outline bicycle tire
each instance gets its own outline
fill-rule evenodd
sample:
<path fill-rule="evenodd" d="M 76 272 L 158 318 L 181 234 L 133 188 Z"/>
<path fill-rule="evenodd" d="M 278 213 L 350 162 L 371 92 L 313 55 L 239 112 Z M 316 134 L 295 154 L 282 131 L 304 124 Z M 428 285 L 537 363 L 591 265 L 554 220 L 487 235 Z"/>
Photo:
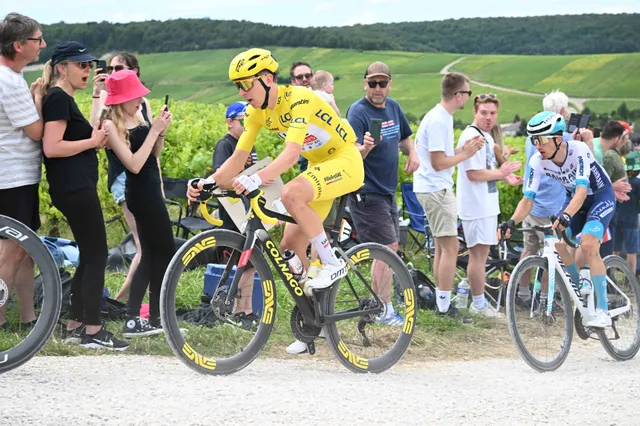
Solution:
<path fill-rule="evenodd" d="M 341 339 L 336 323 L 328 324 L 324 327 L 328 345 L 332 350 L 337 359 L 347 368 L 356 373 L 380 373 L 390 368 L 398 362 L 410 345 L 416 322 L 417 303 L 414 285 L 407 267 L 396 253 L 387 247 L 376 243 L 363 243 L 354 247 L 345 253 L 355 265 L 362 261 L 372 259 L 379 259 L 385 262 L 397 276 L 399 284 L 403 290 L 405 297 L 405 316 L 402 331 L 393 346 L 382 355 L 373 359 L 367 359 L 355 355 Z M 334 283 L 326 300 L 326 309 L 327 315 L 335 314 L 335 303 L 341 281 Z"/>
<path fill-rule="evenodd" d="M 42 277 L 43 301 L 36 324 L 26 337 L 18 344 L 0 353 L 0 373 L 4 373 L 19 367 L 35 356 L 50 339 L 58 320 L 62 303 L 62 292 L 60 276 L 53 257 L 36 233 L 20 222 L 11 218 L 0 215 L 0 238 L 12 240 L 25 250 L 33 260 L 34 264 L 39 270 Z"/>
<path fill-rule="evenodd" d="M 250 260 L 262 281 L 263 293 L 263 304 L 264 308 L 256 334 L 246 348 L 231 357 L 214 359 L 203 356 L 196 352 L 186 341 L 180 329 L 176 312 L 176 291 L 180 278 L 188 263 L 185 259 L 191 258 L 206 248 L 219 247 L 229 247 L 242 252 L 245 236 L 231 230 L 214 229 L 196 235 L 187 241 L 176 253 L 170 263 L 164 276 L 160 298 L 160 311 L 161 319 L 166 338 L 172 350 L 177 357 L 190 368 L 202 374 L 215 375 L 226 375 L 234 373 L 246 367 L 258 356 L 265 346 L 272 331 L 275 319 L 277 303 L 276 296 L 276 287 L 271 270 L 263 254 L 258 248 L 254 247 Z"/>
<path fill-rule="evenodd" d="M 562 301 L 565 320 L 565 337 L 558 353 L 553 360 L 546 362 L 537 359 L 526 346 L 521 337 L 516 319 L 516 301 L 518 285 L 524 273 L 530 268 L 536 267 L 541 268 L 548 269 L 548 263 L 545 258 L 538 256 L 529 256 L 519 262 L 512 272 L 507 291 L 507 317 L 510 335 L 522 359 L 531 367 L 535 370 L 541 372 L 545 372 L 554 371 L 562 365 L 568 356 L 572 340 L 573 330 L 573 314 L 568 291 L 561 281 L 560 276 L 556 270 L 556 289 L 560 290 Z"/>
<path fill-rule="evenodd" d="M 630 270 L 626 261 L 615 255 L 610 255 L 603 259 L 606 270 L 610 266 L 615 266 L 625 273 L 634 291 L 635 301 L 632 311 L 635 309 L 636 319 L 636 330 L 633 343 L 627 350 L 620 350 L 613 345 L 608 335 L 606 329 L 598 329 L 596 332 L 601 343 L 606 352 L 614 359 L 618 361 L 627 361 L 633 358 L 637 353 L 640 348 L 640 287 L 635 276 Z M 608 277 L 610 274 L 604 274 Z M 631 298 L 632 296 L 627 295 Z"/>

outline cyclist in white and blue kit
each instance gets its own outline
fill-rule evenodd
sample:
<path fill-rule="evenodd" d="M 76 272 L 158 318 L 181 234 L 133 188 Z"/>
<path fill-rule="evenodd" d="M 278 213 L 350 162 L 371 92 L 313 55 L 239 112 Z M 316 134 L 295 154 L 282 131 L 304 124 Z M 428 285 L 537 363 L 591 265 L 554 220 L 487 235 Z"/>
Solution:
<path fill-rule="evenodd" d="M 557 244 L 557 249 L 574 282 L 579 282 L 579 274 L 576 264 L 589 265 L 596 294 L 596 312 L 586 325 L 590 327 L 606 327 L 611 325 L 611 319 L 608 313 L 605 266 L 599 252 L 603 235 L 608 226 L 615 209 L 615 197 L 611 182 L 607 174 L 596 161 L 588 146 L 578 141 L 562 142 L 562 135 L 566 127 L 565 120 L 561 115 L 550 112 L 540 112 L 528 122 L 527 131 L 538 152 L 533 155 L 526 171 L 528 178 L 523 199 L 519 203 L 510 221 L 504 226 L 511 228 L 526 217 L 532 209 L 538 187 L 542 176 L 546 175 L 560 182 L 566 188 L 566 199 L 553 228 L 566 229 L 571 237 L 581 233 L 580 246 L 576 253 L 576 262 L 571 257 L 564 243 Z"/>

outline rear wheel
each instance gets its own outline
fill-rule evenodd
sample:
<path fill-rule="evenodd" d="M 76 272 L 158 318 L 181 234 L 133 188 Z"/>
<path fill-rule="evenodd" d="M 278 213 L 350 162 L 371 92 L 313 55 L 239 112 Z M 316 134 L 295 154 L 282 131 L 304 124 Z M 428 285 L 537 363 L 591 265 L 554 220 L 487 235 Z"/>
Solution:
<path fill-rule="evenodd" d="M 354 265 L 346 277 L 333 284 L 328 295 L 326 311 L 328 315 L 379 307 L 378 312 L 327 324 L 324 328 L 328 343 L 335 355 L 344 366 L 357 373 L 380 373 L 392 367 L 403 355 L 411 342 L 415 324 L 417 304 L 414 285 L 406 266 L 394 251 L 384 246 L 374 243 L 364 243 L 356 246 L 345 253 Z M 394 280 L 404 296 L 402 305 L 394 298 Z M 390 302 L 396 300 L 394 307 L 395 316 L 391 317 L 390 310 L 385 309 L 385 302 Z M 374 289 L 380 300 L 378 301 L 365 286 L 365 282 Z"/>
<path fill-rule="evenodd" d="M 62 293 L 59 273 L 52 256 L 49 251 L 36 234 L 22 223 L 5 216 L 0 216 L 0 321 L 6 320 L 0 327 L 0 373 L 6 372 L 19 366 L 31 359 L 49 340 L 55 328 L 60 312 L 62 300 Z M 36 321 L 27 324 L 21 316 L 29 315 L 34 302 L 32 293 L 27 291 L 31 296 L 29 300 L 19 301 L 14 290 L 20 279 L 24 279 L 22 285 L 33 286 L 37 275 L 42 287 L 42 295 L 34 309 Z M 29 307 L 21 306 L 21 303 L 29 303 Z"/>
<path fill-rule="evenodd" d="M 239 296 L 231 299 L 231 305 L 225 303 L 245 239 L 243 235 L 231 231 L 217 229 L 198 234 L 186 242 L 173 258 L 165 274 L 162 288 L 160 307 L 162 323 L 168 343 L 173 351 L 188 367 L 202 374 L 223 375 L 237 372 L 252 362 L 263 349 L 272 331 L 276 312 L 276 288 L 272 274 L 264 257 L 258 246 L 254 248 L 248 264 L 254 271 L 245 271 L 239 286 Z M 230 272 L 225 278 L 225 270 Z"/>

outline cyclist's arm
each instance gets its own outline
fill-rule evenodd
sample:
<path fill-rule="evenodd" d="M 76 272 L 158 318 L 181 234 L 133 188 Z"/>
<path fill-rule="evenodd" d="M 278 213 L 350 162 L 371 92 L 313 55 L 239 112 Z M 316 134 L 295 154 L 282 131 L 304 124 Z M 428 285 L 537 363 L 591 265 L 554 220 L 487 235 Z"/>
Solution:
<path fill-rule="evenodd" d="M 511 218 L 516 224 L 524 220 L 529 214 L 533 208 L 534 200 L 527 197 L 525 197 L 520 200 Z"/>
<path fill-rule="evenodd" d="M 574 216 L 579 210 L 582 206 L 584 202 L 587 197 L 588 192 L 587 191 L 587 187 L 582 186 L 578 186 L 570 201 L 569 205 L 565 208 L 564 212 L 570 214 L 568 215 Z"/>
<path fill-rule="evenodd" d="M 216 169 L 212 176 L 219 187 L 229 189 L 233 188 L 233 182 L 237 175 L 243 171 L 247 160 L 253 147 L 257 136 L 262 124 L 256 114 L 247 112 L 245 114 L 245 128 L 239 140 L 233 153 L 220 167 Z"/>

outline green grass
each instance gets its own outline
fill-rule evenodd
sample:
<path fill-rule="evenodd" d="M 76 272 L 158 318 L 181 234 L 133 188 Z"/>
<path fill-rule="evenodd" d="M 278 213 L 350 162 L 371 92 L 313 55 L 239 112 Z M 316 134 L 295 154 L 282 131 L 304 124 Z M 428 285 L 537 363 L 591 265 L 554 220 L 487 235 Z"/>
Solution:
<path fill-rule="evenodd" d="M 555 89 L 563 90 L 571 96 L 594 98 L 632 98 L 640 102 L 640 54 L 617 54 L 613 55 L 535 56 L 495 55 L 467 55 L 463 61 L 454 66 L 453 70 L 465 72 L 474 80 L 537 93 L 546 93 Z M 367 64 L 378 60 L 386 62 L 392 68 L 393 86 L 390 96 L 397 100 L 404 109 L 419 118 L 439 101 L 441 76 L 439 72 L 444 66 L 463 56 L 458 54 L 387 51 L 355 51 L 342 49 L 273 47 L 273 51 L 281 64 L 280 83 L 289 83 L 289 64 L 300 60 L 310 62 L 315 70 L 324 69 L 333 73 L 336 78 L 335 95 L 342 114 L 346 114 L 347 108 L 364 94 L 362 80 Z M 210 51 L 180 52 L 140 55 L 142 79 L 152 91 L 149 97 L 159 99 L 168 93 L 172 99 L 189 100 L 214 104 L 227 104 L 239 100 L 236 89 L 228 80 L 228 64 L 240 49 L 225 49 Z M 497 92 L 502 101 L 500 122 L 510 122 L 517 113 L 522 117 L 533 116 L 541 107 L 541 98 Z M 455 116 L 465 122 L 472 121 L 469 107 Z M 41 72 L 30 72 L 24 74 L 29 82 L 40 76 Z M 480 87 L 471 87 L 477 94 L 488 90 Z M 611 106 L 617 107 L 620 103 L 615 101 Z"/>

